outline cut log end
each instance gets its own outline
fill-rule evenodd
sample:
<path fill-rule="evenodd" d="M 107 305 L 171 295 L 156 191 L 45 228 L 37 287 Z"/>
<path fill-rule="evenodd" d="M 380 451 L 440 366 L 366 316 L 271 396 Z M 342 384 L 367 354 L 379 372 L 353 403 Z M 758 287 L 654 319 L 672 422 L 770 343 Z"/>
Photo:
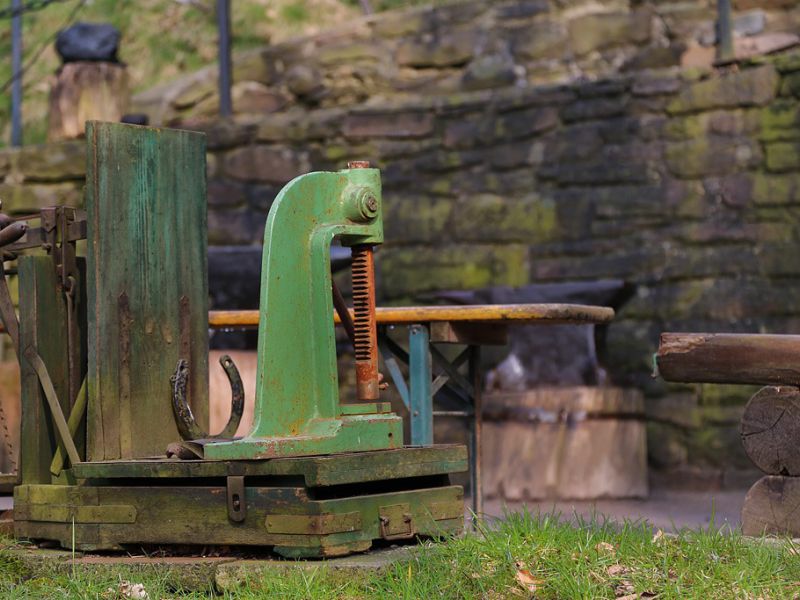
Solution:
<path fill-rule="evenodd" d="M 800 389 L 788 386 L 776 387 L 771 386 L 760 389 L 747 403 L 741 421 L 740 432 L 743 445 L 747 454 L 756 466 L 767 474 L 774 475 L 800 476 Z"/>
<path fill-rule="evenodd" d="M 800 504 L 800 478 L 777 476 L 765 476 L 755 483 L 747 493 L 742 510 L 742 530 L 744 534 L 752 536 L 773 535 L 800 537 L 800 513 L 797 509 Z"/>

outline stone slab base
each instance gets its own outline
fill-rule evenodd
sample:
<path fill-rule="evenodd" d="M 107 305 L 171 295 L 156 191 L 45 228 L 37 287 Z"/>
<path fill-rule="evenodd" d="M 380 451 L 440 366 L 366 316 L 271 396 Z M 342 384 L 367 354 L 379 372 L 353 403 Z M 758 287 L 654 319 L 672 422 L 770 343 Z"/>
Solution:
<path fill-rule="evenodd" d="M 323 560 L 294 560 L 275 557 L 253 559 L 234 556 L 212 557 L 193 556 L 157 557 L 85 554 L 79 552 L 74 555 L 69 551 L 12 547 L 4 552 L 22 562 L 22 571 L 26 577 L 46 577 L 58 574 L 83 574 L 125 579 L 136 582 L 137 576 L 147 575 L 159 577 L 177 590 L 207 592 L 212 588 L 219 593 L 231 592 L 254 580 L 279 576 L 281 572 L 291 569 L 299 569 L 310 571 L 329 569 L 354 574 L 379 572 L 396 563 L 410 560 L 416 548 L 412 546 L 396 546 L 372 551 L 368 553 Z"/>

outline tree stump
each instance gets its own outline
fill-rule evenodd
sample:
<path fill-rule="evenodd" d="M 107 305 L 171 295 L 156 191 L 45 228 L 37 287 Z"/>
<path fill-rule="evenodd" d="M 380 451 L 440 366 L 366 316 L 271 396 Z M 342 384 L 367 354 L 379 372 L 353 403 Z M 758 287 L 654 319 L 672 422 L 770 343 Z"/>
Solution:
<path fill-rule="evenodd" d="M 648 493 L 646 440 L 644 401 L 640 391 L 613 387 L 546 387 L 520 392 L 497 392 L 484 395 L 483 450 L 483 489 L 487 497 L 515 501 L 554 499 L 588 500 L 600 498 L 646 497 Z"/>
<path fill-rule="evenodd" d="M 126 66 L 120 63 L 93 61 L 79 61 L 64 64 L 56 74 L 56 81 L 50 92 L 48 140 L 52 141 L 83 138 L 86 120 L 96 120 L 118 122 L 126 111 L 129 100 L 128 77 Z"/>
<path fill-rule="evenodd" d="M 756 466 L 765 473 L 772 475 L 800 476 L 800 389 L 789 386 L 775 387 L 771 386 L 762 388 L 747 402 L 741 421 L 740 433 L 745 451 Z"/>

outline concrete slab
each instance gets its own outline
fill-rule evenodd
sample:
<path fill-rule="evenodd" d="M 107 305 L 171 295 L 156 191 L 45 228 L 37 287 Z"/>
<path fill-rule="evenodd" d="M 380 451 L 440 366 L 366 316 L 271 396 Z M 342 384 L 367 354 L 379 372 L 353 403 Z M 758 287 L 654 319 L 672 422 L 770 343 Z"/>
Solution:
<path fill-rule="evenodd" d="M 215 582 L 217 590 L 223 593 L 232 591 L 245 585 L 248 580 L 263 578 L 286 569 L 316 570 L 322 568 L 339 572 L 346 575 L 368 572 L 377 573 L 395 564 L 409 560 L 417 546 L 403 546 L 376 550 L 363 554 L 358 554 L 340 558 L 323 560 L 301 560 L 297 561 L 279 560 L 242 560 L 221 564 L 216 570 Z"/>
<path fill-rule="evenodd" d="M 221 592 L 233 590 L 242 586 L 249 580 L 278 575 L 287 569 L 301 569 L 305 570 L 328 569 L 341 572 L 347 576 L 358 573 L 379 571 L 399 562 L 409 560 L 414 550 L 415 546 L 403 546 L 375 550 L 368 553 L 323 560 L 295 560 L 276 558 L 243 559 L 238 556 L 128 556 L 108 554 L 100 555 L 76 553 L 73 558 L 71 551 L 35 548 L 15 547 L 9 548 L 4 552 L 18 559 L 27 575 L 33 577 L 44 577 L 60 574 L 82 573 L 136 581 L 139 575 L 154 575 L 175 589 L 206 592 L 212 589 Z"/>

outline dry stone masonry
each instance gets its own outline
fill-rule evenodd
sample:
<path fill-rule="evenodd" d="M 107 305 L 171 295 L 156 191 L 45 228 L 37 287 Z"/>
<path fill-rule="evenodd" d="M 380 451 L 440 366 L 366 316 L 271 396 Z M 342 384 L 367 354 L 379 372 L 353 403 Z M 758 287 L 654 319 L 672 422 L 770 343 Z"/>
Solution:
<path fill-rule="evenodd" d="M 788 49 L 722 70 L 687 66 L 713 43 L 713 2 L 602 3 L 602 12 L 578 1 L 517 0 L 509 2 L 472 2 L 368 18 L 344 29 L 249 53 L 235 61 L 234 119 L 214 121 L 216 81 L 206 72 L 138 97 L 138 103 L 157 122 L 202 129 L 208 132 L 209 244 L 254 246 L 261 242 L 266 214 L 277 191 L 292 177 L 313 169 L 339 169 L 352 159 L 368 159 L 383 170 L 387 242 L 378 255 L 383 302 L 409 302 L 439 290 L 619 277 L 635 284 L 638 291 L 608 330 L 606 364 L 614 384 L 638 386 L 648 394 L 650 462 L 664 471 L 715 486 L 733 483 L 752 468 L 741 449 L 737 428 L 743 403 L 754 391 L 716 386 L 672 387 L 649 377 L 659 332 L 688 330 L 797 333 L 800 329 L 800 58 L 799 50 Z M 83 146 L 78 142 L 0 153 L 0 194 L 6 207 L 21 213 L 54 202 L 79 203 L 83 174 Z M 798 30 L 800 3 L 774 0 L 756 2 L 734 1 L 741 41 Z"/>

